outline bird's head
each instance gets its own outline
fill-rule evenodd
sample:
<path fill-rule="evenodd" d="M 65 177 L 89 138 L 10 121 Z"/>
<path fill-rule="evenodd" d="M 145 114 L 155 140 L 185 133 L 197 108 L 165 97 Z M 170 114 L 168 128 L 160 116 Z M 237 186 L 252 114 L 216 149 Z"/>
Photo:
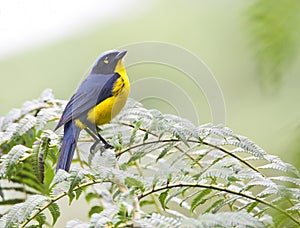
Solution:
<path fill-rule="evenodd" d="M 125 55 L 128 52 L 125 50 L 118 51 L 116 50 L 111 50 L 101 54 L 96 61 L 91 71 L 92 74 L 111 74 L 115 72 L 117 72 L 123 69 L 124 69 L 123 61 L 122 60 Z"/>

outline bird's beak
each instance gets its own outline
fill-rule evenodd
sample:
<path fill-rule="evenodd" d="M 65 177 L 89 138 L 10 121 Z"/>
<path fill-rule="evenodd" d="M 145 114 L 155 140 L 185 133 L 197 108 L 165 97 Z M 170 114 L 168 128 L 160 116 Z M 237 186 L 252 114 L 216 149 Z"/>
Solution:
<path fill-rule="evenodd" d="M 116 60 L 120 60 L 121 59 L 126 55 L 127 51 L 125 50 L 123 50 L 119 52 L 115 57 Z"/>

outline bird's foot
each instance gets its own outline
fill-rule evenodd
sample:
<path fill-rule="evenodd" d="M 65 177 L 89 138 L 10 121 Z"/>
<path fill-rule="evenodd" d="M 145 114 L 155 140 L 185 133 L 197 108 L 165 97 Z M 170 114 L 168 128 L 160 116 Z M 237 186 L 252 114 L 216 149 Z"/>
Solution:
<path fill-rule="evenodd" d="M 114 147 L 112 145 L 107 142 L 105 143 L 104 144 L 104 148 L 107 149 L 112 149 Z"/>
<path fill-rule="evenodd" d="M 90 152 L 91 154 L 95 154 L 96 150 L 96 146 L 98 145 L 100 141 L 95 141 L 91 147 L 90 148 Z"/>
<path fill-rule="evenodd" d="M 101 143 L 100 145 L 100 140 L 99 142 L 98 140 L 93 143 L 93 144 L 90 148 L 90 153 L 92 154 L 96 154 L 94 153 L 98 150 L 100 150 L 100 154 L 102 157 L 103 152 L 107 149 L 111 149 L 114 147 L 107 142 L 104 143 L 104 145 L 103 147 Z"/>

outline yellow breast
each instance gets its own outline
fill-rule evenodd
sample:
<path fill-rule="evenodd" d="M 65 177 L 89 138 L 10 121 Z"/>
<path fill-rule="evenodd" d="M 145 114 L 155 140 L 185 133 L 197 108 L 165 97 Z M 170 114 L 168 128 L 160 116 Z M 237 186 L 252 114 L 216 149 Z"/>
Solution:
<path fill-rule="evenodd" d="M 116 81 L 113 86 L 112 91 L 113 96 L 110 97 L 106 99 L 100 103 L 88 112 L 87 118 L 90 122 L 95 123 L 98 125 L 102 125 L 107 123 L 109 122 L 121 111 L 125 104 L 127 100 L 130 90 L 130 85 L 128 77 L 125 69 L 124 66 L 118 69 L 117 70 L 117 73 L 121 75 L 120 76 Z"/>

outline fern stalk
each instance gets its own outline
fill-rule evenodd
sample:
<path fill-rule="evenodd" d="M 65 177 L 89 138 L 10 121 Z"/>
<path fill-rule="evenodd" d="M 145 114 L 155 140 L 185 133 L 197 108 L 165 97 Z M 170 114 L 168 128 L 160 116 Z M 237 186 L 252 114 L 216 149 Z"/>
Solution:
<path fill-rule="evenodd" d="M 257 168 L 252 165 L 238 156 L 232 153 L 224 148 L 208 143 L 208 142 L 190 139 L 188 139 L 185 141 L 192 143 L 196 143 L 206 145 L 219 150 L 233 157 L 250 168 L 251 169 L 260 174 L 263 176 L 264 176 L 264 174 L 260 172 Z M 181 142 L 181 140 L 179 139 L 164 139 L 160 140 L 144 142 L 140 144 L 136 144 L 132 146 L 120 151 L 121 152 L 116 153 L 116 157 L 118 157 L 122 155 L 122 154 L 131 150 L 132 149 L 145 146 L 146 145 L 159 143 L 176 142 Z M 187 155 L 187 153 L 183 153 L 186 155 Z M 194 157 L 193 160 L 194 162 Z"/>
<path fill-rule="evenodd" d="M 71 193 L 66 191 L 61 194 L 49 200 L 50 201 L 41 207 L 37 208 L 37 211 L 35 212 L 22 223 L 19 227 L 22 228 L 26 226 L 30 221 L 34 220 L 37 216 L 51 205 L 62 198 L 70 194 Z M 101 183 L 102 182 L 106 182 L 104 181 L 99 179 L 91 180 L 81 184 L 74 188 L 73 189 L 71 192 L 76 192 L 76 191 L 81 189 L 92 185 Z"/>
<path fill-rule="evenodd" d="M 268 202 L 256 197 L 240 192 L 236 192 L 232 190 L 223 187 L 212 185 L 193 183 L 186 183 L 182 182 L 180 183 L 166 184 L 166 185 L 158 187 L 156 187 L 148 191 L 142 193 L 138 196 L 139 200 L 140 200 L 145 197 L 154 193 L 170 189 L 177 188 L 188 187 L 199 188 L 203 188 L 215 190 L 232 194 L 244 197 L 249 199 L 263 204 L 269 207 L 274 209 L 289 218 L 293 221 L 300 226 L 300 220 L 297 219 L 288 213 L 284 210 Z"/>
<path fill-rule="evenodd" d="M 183 151 L 180 147 L 175 145 L 174 147 L 184 154 L 186 156 L 189 158 L 196 164 L 201 168 L 202 168 L 202 165 L 200 163 L 187 153 Z M 147 129 L 140 127 L 139 126 L 138 130 L 142 131 L 158 138 L 159 136 L 156 134 L 152 132 L 147 131 Z M 135 125 L 129 123 L 121 122 L 119 123 L 122 125 L 127 126 L 133 128 L 135 128 Z M 124 151 L 125 152 L 128 150 Z"/>

